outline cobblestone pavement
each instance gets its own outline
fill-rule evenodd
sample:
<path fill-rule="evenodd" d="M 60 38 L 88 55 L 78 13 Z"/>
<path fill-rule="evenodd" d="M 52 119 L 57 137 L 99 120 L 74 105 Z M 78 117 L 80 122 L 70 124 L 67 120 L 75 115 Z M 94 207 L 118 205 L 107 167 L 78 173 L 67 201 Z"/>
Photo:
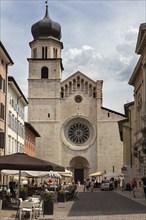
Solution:
<path fill-rule="evenodd" d="M 66 203 L 55 203 L 54 206 L 54 215 L 52 216 L 45 216 L 41 218 L 38 218 L 38 220 L 146 220 L 146 199 L 145 199 L 143 194 L 138 192 L 136 194 L 136 198 L 133 197 L 132 193 L 126 191 L 122 192 L 118 190 L 115 192 L 123 196 L 122 198 L 126 197 L 132 200 L 136 201 L 136 206 L 139 210 L 139 206 L 142 211 L 140 211 L 138 214 L 137 210 L 134 214 L 134 211 L 130 213 L 120 213 L 112 214 L 112 211 L 114 208 L 111 209 L 111 213 L 109 214 L 101 212 L 99 207 L 99 211 L 96 205 L 96 208 L 92 201 L 88 203 L 82 199 L 82 202 L 80 196 L 80 192 L 79 195 L 79 200 L 64 202 Z M 2 210 L 1 216 L 1 220 L 18 220 L 18 218 L 16 218 L 16 210 Z M 90 198 L 91 193 L 87 191 L 86 195 L 89 195 Z M 83 192 L 82 191 L 82 186 L 79 191 Z M 143 206 L 140 205 L 145 205 Z M 84 206 L 84 211 L 83 209 Z"/>

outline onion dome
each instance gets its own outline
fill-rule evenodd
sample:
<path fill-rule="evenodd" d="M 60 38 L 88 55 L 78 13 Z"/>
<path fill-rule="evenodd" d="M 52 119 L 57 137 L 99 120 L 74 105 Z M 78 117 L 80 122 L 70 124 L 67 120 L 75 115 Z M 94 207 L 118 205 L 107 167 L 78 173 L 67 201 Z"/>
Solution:
<path fill-rule="evenodd" d="M 59 40 L 61 39 L 61 27 L 59 23 L 53 21 L 49 16 L 48 10 L 48 6 L 46 4 L 46 10 L 45 17 L 43 19 L 32 25 L 31 31 L 33 36 L 35 40 L 38 39 L 51 37 L 55 38 Z"/>

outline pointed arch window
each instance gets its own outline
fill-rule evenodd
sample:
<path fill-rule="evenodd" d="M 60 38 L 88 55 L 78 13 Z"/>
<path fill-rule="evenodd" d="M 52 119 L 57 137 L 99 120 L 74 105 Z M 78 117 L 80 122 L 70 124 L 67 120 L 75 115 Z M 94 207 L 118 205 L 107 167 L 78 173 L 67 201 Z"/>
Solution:
<path fill-rule="evenodd" d="M 77 77 L 77 86 L 79 89 L 80 85 L 80 77 Z"/>
<path fill-rule="evenodd" d="M 89 88 L 89 96 L 92 97 L 92 85 L 90 83 Z"/>
<path fill-rule="evenodd" d="M 43 68 L 42 66 L 41 73 L 41 78 L 47 78 L 48 79 L 49 72 L 48 68 L 44 66 Z"/>

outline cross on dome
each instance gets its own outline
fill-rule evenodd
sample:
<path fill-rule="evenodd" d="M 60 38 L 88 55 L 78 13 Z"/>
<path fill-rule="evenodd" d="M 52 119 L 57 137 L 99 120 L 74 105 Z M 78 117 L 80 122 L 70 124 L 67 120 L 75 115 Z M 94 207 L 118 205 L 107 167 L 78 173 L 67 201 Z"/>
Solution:
<path fill-rule="evenodd" d="M 46 7 L 48 7 L 48 0 L 45 1 Z"/>

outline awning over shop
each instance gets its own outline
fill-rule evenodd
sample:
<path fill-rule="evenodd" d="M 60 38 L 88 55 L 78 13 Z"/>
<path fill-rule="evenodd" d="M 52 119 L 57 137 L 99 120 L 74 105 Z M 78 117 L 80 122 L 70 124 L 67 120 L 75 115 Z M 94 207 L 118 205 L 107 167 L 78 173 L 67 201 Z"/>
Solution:
<path fill-rule="evenodd" d="M 100 171 L 98 171 L 96 172 L 91 174 L 88 176 L 93 177 L 102 176 L 104 174 Z"/>

